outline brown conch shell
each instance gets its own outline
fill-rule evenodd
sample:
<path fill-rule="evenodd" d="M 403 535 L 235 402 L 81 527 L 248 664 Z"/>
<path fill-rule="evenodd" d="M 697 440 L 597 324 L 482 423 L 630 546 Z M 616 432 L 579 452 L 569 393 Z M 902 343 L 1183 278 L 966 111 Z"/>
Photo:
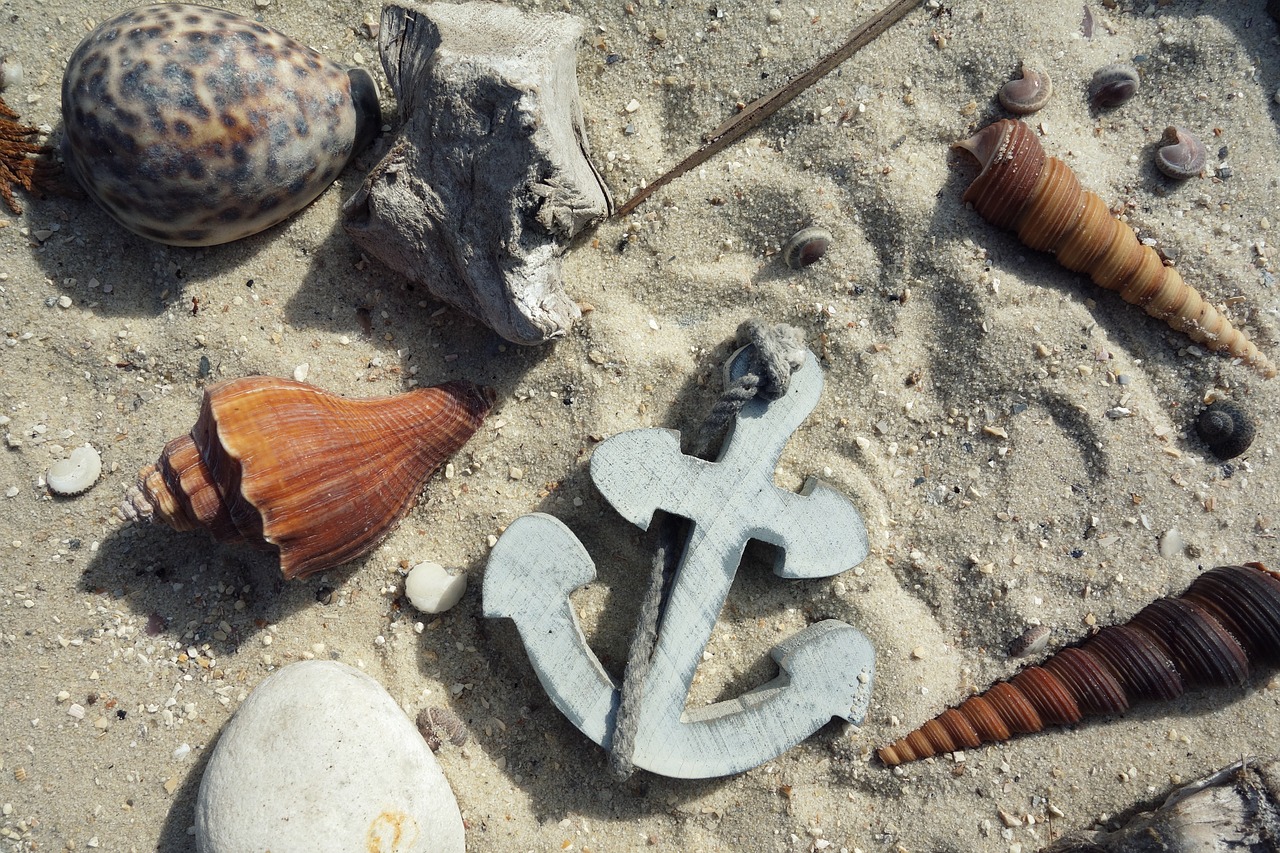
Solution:
<path fill-rule="evenodd" d="M 1122 713 L 1139 700 L 1173 700 L 1191 688 L 1211 686 L 1240 686 L 1249 678 L 1252 666 L 1280 664 L 1280 576 L 1257 563 L 1214 568 L 1200 575 L 1181 596 L 1158 599 L 1125 624 L 1105 628 L 1079 644 L 1062 649 L 1043 663 L 1031 667 L 946 711 L 907 736 L 876 751 L 880 759 L 889 766 L 1008 739 L 1014 735 L 1041 731 L 1045 726 L 1076 723 L 1087 715 Z"/>
<path fill-rule="evenodd" d="M 1005 119 L 993 123 L 958 145 L 982 163 L 982 171 L 965 192 L 963 200 L 972 203 L 979 214 L 994 225 L 1017 232 L 1021 241 L 1034 249 L 1056 253 L 1058 261 L 1070 270 L 1089 274 L 1097 285 L 1118 292 L 1121 297 L 1210 349 L 1239 358 L 1267 377 L 1275 376 L 1276 368 L 1253 344 L 1194 289 L 1184 282 L 1175 268 L 1164 266 L 1157 252 L 1139 242 L 1131 227 L 1112 216 L 1098 195 L 1083 189 L 1068 165 L 1056 157 L 1047 157 L 1034 131 L 1021 121 Z"/>
<path fill-rule="evenodd" d="M 461 380 L 385 398 L 349 400 L 304 383 L 259 375 L 219 383 L 206 388 L 199 418 L 190 433 L 168 442 L 156 463 L 143 467 L 121 510 L 128 519 L 153 518 L 181 531 L 205 527 L 218 539 L 278 551 L 284 578 L 300 577 L 345 563 L 371 551 L 403 518 L 431 474 L 475 433 L 494 401 L 493 391 Z"/>

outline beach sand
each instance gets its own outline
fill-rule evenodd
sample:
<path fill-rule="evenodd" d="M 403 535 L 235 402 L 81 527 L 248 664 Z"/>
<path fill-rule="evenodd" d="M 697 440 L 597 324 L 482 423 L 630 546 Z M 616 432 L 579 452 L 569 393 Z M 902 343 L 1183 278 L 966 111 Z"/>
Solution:
<path fill-rule="evenodd" d="M 25 214 L 0 216 L 0 410 L 12 442 L 1 450 L 0 573 L 0 799 L 6 850 L 192 850 L 193 798 L 219 731 L 252 689 L 278 667 L 310 657 L 337 659 L 375 676 L 408 711 L 445 705 L 468 722 L 471 741 L 437 753 L 466 818 L 469 850 L 1033 851 L 1055 837 L 1159 802 L 1172 787 L 1248 755 L 1268 754 L 1280 731 L 1280 684 L 1265 668 L 1243 689 L 1220 690 L 889 771 L 873 750 L 1021 666 L 1005 649 L 1031 623 L 1051 627 L 1053 648 L 1130 616 L 1154 598 L 1180 592 L 1204 567 L 1258 560 L 1278 567 L 1280 383 L 1214 354 L 987 224 L 960 197 L 978 169 L 950 144 L 1004 114 L 994 97 L 1022 60 L 1049 67 L 1057 93 L 1030 122 L 1089 187 L 1176 260 L 1180 272 L 1276 360 L 1280 47 L 1263 3 L 1090 2 L 1093 36 L 1084 37 L 1080 1 L 928 3 L 735 146 L 658 193 L 626 221 L 607 221 L 578 241 L 564 262 L 569 294 L 594 307 L 565 338 L 543 348 L 517 348 L 361 257 L 338 225 L 340 203 L 357 188 L 384 137 L 303 213 L 255 237 L 208 249 L 169 248 L 126 233 L 88 200 L 24 198 Z M 642 426 L 694 431 L 714 402 L 737 325 L 751 317 L 799 326 L 825 369 L 820 406 L 789 442 L 776 475 L 784 488 L 818 475 L 850 498 L 866 518 L 872 553 L 858 568 L 827 580 L 782 581 L 751 553 L 718 622 L 690 702 L 731 698 L 775 676 L 768 649 L 813 621 L 834 617 L 861 629 L 876 647 L 875 693 L 862 726 L 832 724 L 765 766 L 728 779 L 688 782 L 639 773 L 623 784 L 610 777 L 605 754 L 562 717 L 539 686 L 511 624 L 482 619 L 480 589 L 489 546 L 513 519 L 537 509 L 566 521 L 598 562 L 599 578 L 572 598 L 592 646 L 617 676 L 642 594 L 649 542 L 594 491 L 586 465 L 599 439 Z M 497 388 L 498 408 L 396 532 L 371 556 L 339 570 L 284 584 L 270 556 L 157 526 L 122 524 L 115 511 L 137 470 L 194 423 L 204 383 L 254 373 L 288 376 L 305 363 L 308 381 L 349 396 L 372 396 L 463 377 Z M 676 162 L 735 110 L 833 48 L 877 3 L 574 1 L 525 8 L 571 12 L 588 22 L 578 73 L 594 157 L 618 199 Z M 64 61 L 92 24 L 130 4 L 7 0 L 2 42 L 26 73 L 4 96 L 27 123 L 57 127 Z M 363 21 L 377 19 L 379 4 L 272 0 L 233 5 L 342 62 L 378 66 Z M 1190 424 L 1207 397 L 1230 398 L 1259 417 L 1258 439 L 1244 456 L 1223 465 L 1195 437 Z M 402 596 L 403 567 L 425 559 L 467 571 L 471 586 L 458 607 L 436 618 L 415 613 Z M 1167 124 L 1188 126 L 1208 144 L 1211 174 L 1176 185 L 1152 168 L 1153 147 Z M 51 462 L 85 441 L 103 452 L 103 480 L 77 498 L 51 498 L 42 479 Z M 1116 111 L 1091 112 L 1084 91 L 1095 68 L 1136 58 L 1144 79 L 1140 95 Z M 835 236 L 826 258 L 799 272 L 777 254 L 791 233 L 813 223 Z"/>

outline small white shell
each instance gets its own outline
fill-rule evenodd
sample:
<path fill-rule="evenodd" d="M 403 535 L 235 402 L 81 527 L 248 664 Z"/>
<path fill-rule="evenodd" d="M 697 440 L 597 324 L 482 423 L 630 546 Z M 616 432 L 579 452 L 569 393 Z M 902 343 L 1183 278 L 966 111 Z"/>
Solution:
<path fill-rule="evenodd" d="M 445 612 L 456 604 L 461 598 L 466 588 L 466 574 L 452 574 L 439 564 L 432 562 L 423 562 L 411 567 L 405 582 L 405 592 L 413 607 L 421 612 L 435 614 Z"/>
<path fill-rule="evenodd" d="M 46 476 L 48 487 L 53 493 L 64 496 L 77 495 L 86 491 L 95 484 L 101 474 L 102 466 L 100 455 L 91 445 L 87 444 L 73 450 L 68 459 L 58 460 L 50 468 Z"/>

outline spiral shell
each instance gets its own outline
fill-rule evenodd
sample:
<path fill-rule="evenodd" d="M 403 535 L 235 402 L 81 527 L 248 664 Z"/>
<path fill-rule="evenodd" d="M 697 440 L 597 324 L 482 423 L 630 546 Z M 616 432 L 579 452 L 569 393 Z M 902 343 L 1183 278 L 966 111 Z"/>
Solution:
<path fill-rule="evenodd" d="M 1254 421 L 1245 411 L 1235 404 L 1225 401 L 1217 401 L 1205 408 L 1198 417 L 1196 423 L 1196 432 L 1217 458 L 1224 460 L 1236 457 L 1244 453 L 1250 446 L 1255 436 L 1256 428 Z"/>
<path fill-rule="evenodd" d="M 169 441 L 156 464 L 144 466 L 121 511 L 128 519 L 151 518 L 179 530 L 208 529 L 216 539 L 278 551 L 282 573 L 287 580 L 327 569 L 367 554 L 399 523 L 432 473 L 473 435 L 493 403 L 493 392 L 461 380 L 385 398 L 349 400 L 304 383 L 271 377 L 248 377 L 210 385 L 205 391 L 200 415 L 190 434 Z"/>
<path fill-rule="evenodd" d="M 123 226 L 147 238 L 174 245 L 205 246 L 236 240 L 272 226 L 310 203 L 335 179 L 351 157 L 369 142 L 381 124 L 373 77 L 361 69 L 347 70 L 276 30 L 225 11 L 192 5 L 166 3 L 129 10 L 102 23 L 83 40 L 71 56 L 62 83 L 63 153 L 68 169 L 89 195 Z"/>
<path fill-rule="evenodd" d="M 1076 723 L 1086 715 L 1119 714 L 1141 700 L 1173 700 L 1191 688 L 1211 686 L 1240 686 L 1249 679 L 1253 665 L 1280 665 L 1280 576 L 1257 563 L 1214 568 L 1200 575 L 1181 596 L 1159 599 L 1142 610 L 1127 624 L 1108 627 L 1078 644 L 1063 649 L 1039 665 L 1027 667 L 1013 677 L 943 713 L 900 740 L 877 750 L 880 760 L 891 766 L 1041 730 L 1047 725 Z"/>
<path fill-rule="evenodd" d="M 1084 190 L 1068 165 L 1056 157 L 1047 157 L 1034 131 L 1021 121 L 1005 119 L 992 124 L 956 145 L 972 154 L 984 167 L 963 195 L 982 217 L 996 226 L 1015 231 L 1023 242 L 1034 249 L 1056 253 L 1059 263 L 1073 271 L 1088 273 L 1096 284 L 1110 290 L 1208 348 L 1240 359 L 1267 377 L 1275 376 L 1276 368 L 1251 341 L 1180 277 L 1176 269 L 1164 266 L 1155 250 L 1140 243 L 1130 227 L 1112 216 L 1104 202 L 1094 193 Z"/>

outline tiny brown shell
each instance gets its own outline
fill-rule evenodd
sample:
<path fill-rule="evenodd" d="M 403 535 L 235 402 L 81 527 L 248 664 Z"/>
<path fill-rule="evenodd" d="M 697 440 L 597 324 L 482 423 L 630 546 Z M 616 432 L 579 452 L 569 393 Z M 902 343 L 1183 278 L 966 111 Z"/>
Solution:
<path fill-rule="evenodd" d="M 1003 84 L 998 93 L 998 99 L 1005 109 L 1012 113 L 1019 115 L 1031 114 L 1043 108 L 1054 92 L 1051 79 L 1047 72 L 1027 65 L 1023 63 L 1020 77 Z"/>
<path fill-rule="evenodd" d="M 1124 63 L 1118 63 L 1101 67 L 1094 74 L 1089 87 L 1089 100 L 1095 107 L 1107 109 L 1117 107 L 1132 99 L 1140 89 L 1140 80 L 1138 72 L 1134 66 Z"/>
<path fill-rule="evenodd" d="M 1185 180 L 1199 175 L 1203 172 L 1207 159 L 1206 149 L 1199 139 L 1184 128 L 1169 125 L 1164 132 L 1155 155 L 1155 165 L 1166 176 L 1179 180 Z"/>
<path fill-rule="evenodd" d="M 416 719 L 417 728 L 432 752 L 437 752 L 442 743 L 442 736 L 455 746 L 461 746 L 467 743 L 469 736 L 465 722 L 453 710 L 440 706 L 422 708 Z"/>
<path fill-rule="evenodd" d="M 1033 656 L 1040 653 L 1046 648 L 1051 635 L 1051 629 L 1044 625 L 1031 625 L 1018 637 L 1010 643 L 1008 650 L 1009 656 L 1017 658 Z"/>

